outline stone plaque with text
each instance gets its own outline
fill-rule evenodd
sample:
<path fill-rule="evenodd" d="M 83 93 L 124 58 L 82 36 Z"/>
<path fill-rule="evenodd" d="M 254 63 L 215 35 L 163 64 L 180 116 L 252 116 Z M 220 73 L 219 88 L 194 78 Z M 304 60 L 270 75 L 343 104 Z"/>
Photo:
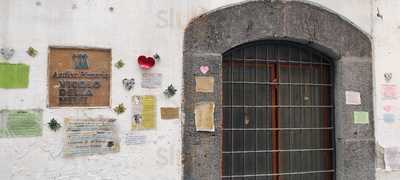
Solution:
<path fill-rule="evenodd" d="M 110 106 L 110 90 L 111 68 L 111 51 L 104 49 L 89 49 L 67 48 L 50 48 L 48 70 L 49 107 L 93 107 Z"/>

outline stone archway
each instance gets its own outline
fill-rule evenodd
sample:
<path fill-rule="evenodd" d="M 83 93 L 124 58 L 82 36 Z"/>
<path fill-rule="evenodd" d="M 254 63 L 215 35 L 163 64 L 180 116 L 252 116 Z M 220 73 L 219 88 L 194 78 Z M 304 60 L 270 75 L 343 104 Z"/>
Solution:
<path fill-rule="evenodd" d="M 245 43 L 260 40 L 283 40 L 301 43 L 325 53 L 334 59 L 335 72 L 334 81 L 335 90 L 334 94 L 336 131 L 335 137 L 336 143 L 336 176 L 338 180 L 366 180 L 375 179 L 375 141 L 374 137 L 372 68 L 371 43 L 369 37 L 352 24 L 333 12 L 316 5 L 297 1 L 248 1 L 213 11 L 209 13 L 202 15 L 191 21 L 185 31 L 183 59 L 184 67 L 184 100 L 183 149 L 184 179 L 219 179 L 221 170 L 221 154 L 220 149 L 221 143 L 222 113 L 221 109 L 222 97 L 221 70 L 222 54 L 232 48 Z M 216 132 L 212 133 L 196 132 L 194 124 L 194 104 L 200 101 L 212 101 L 216 102 L 215 117 Z M 203 75 L 197 70 L 202 65 L 210 65 L 209 76 L 213 76 L 215 80 L 214 93 L 195 93 L 195 76 Z M 361 92 L 362 104 L 358 106 L 350 106 L 345 104 L 345 94 L 348 90 Z M 353 124 L 353 111 L 369 111 L 370 123 L 366 125 Z"/>

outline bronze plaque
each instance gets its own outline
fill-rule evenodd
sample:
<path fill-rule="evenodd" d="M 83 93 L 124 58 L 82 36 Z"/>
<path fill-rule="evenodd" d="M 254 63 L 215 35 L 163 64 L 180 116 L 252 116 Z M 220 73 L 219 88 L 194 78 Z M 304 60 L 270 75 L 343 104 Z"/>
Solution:
<path fill-rule="evenodd" d="M 111 68 L 111 50 L 99 49 L 60 48 L 50 48 L 49 56 L 48 71 L 49 107 L 91 107 L 110 106 L 110 90 Z"/>

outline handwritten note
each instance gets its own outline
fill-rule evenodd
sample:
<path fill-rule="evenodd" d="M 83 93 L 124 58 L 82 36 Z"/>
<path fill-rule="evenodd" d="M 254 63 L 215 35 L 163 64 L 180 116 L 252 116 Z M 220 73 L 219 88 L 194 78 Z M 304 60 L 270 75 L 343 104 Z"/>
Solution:
<path fill-rule="evenodd" d="M 42 110 L 2 110 L 0 113 L 0 137 L 25 137 L 42 136 Z"/>
<path fill-rule="evenodd" d="M 351 91 L 347 91 L 345 92 L 346 96 L 346 104 L 349 105 L 360 105 L 361 103 L 361 101 L 360 92 Z"/>
<path fill-rule="evenodd" d="M 142 76 L 142 80 L 141 84 L 142 88 L 150 88 L 148 89 L 160 88 L 162 83 L 162 74 L 158 73 L 143 73 Z"/>
<path fill-rule="evenodd" d="M 119 152 L 119 139 L 114 125 L 115 119 L 105 119 L 101 118 L 97 119 L 69 119 L 65 118 L 65 125 L 66 129 L 65 133 L 65 137 L 64 156 L 67 157 L 82 156 L 100 154 L 112 153 Z"/>
<path fill-rule="evenodd" d="M 214 122 L 214 115 L 215 103 L 213 102 L 199 102 L 201 103 L 197 103 L 195 107 L 195 120 L 196 130 L 199 131 L 204 131 L 213 132 L 215 131 Z"/>
<path fill-rule="evenodd" d="M 155 121 L 156 112 L 155 107 L 156 109 L 156 98 L 153 96 L 133 96 L 132 99 L 132 110 L 133 114 L 132 121 L 132 129 L 135 130 L 154 129 L 156 125 L 156 119 Z"/>

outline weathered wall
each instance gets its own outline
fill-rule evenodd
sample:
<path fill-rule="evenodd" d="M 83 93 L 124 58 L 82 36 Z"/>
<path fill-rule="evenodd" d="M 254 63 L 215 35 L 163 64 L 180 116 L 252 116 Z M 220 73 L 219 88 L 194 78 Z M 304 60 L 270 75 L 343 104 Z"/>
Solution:
<path fill-rule="evenodd" d="M 388 148 L 400 148 L 399 135 L 400 122 L 399 99 L 390 100 L 386 100 L 383 94 L 384 90 L 382 85 L 387 84 L 391 84 L 396 86 L 400 86 L 400 77 L 399 66 L 400 64 L 398 60 L 400 56 L 399 45 L 400 20 L 399 16 L 400 2 L 392 0 L 387 1 L 383 0 L 375 1 L 374 15 L 373 36 L 375 45 L 374 49 L 375 61 L 375 83 L 376 101 L 375 105 L 376 113 L 376 140 L 379 148 L 377 148 L 378 160 L 378 165 L 377 178 L 384 180 L 400 179 L 400 175 L 399 171 L 390 171 L 385 167 L 384 156 L 384 150 Z M 392 79 L 388 82 L 385 81 L 384 74 L 386 73 L 392 73 Z M 394 114 L 394 120 L 392 123 L 390 119 L 383 117 L 387 114 Z M 384 107 L 392 107 L 392 110 L 386 111 L 385 112 Z M 393 157 L 389 157 L 389 159 L 393 159 Z"/>
<path fill-rule="evenodd" d="M 157 129 L 140 133 L 148 136 L 149 140 L 147 144 L 138 146 L 126 146 L 122 143 L 121 152 L 117 154 L 71 159 L 65 159 L 60 156 L 63 143 L 63 135 L 61 131 L 54 133 L 45 126 L 51 117 L 61 120 L 65 117 L 94 117 L 101 115 L 117 118 L 121 137 L 129 130 L 129 112 L 118 116 L 109 109 L 47 109 L 47 56 L 48 46 L 54 45 L 69 46 L 86 46 L 112 48 L 113 63 L 120 59 L 125 60 L 126 66 L 120 70 L 113 69 L 112 90 L 112 107 L 122 102 L 129 107 L 129 97 L 133 94 L 143 94 L 147 91 L 140 88 L 140 71 L 135 62 L 138 55 L 159 53 L 163 60 L 151 71 L 164 73 L 163 88 L 172 82 L 180 91 L 173 99 L 168 100 L 158 91 L 150 92 L 158 95 L 158 106 L 181 106 L 183 80 L 182 75 L 182 53 L 184 30 L 190 19 L 203 13 L 234 3 L 242 2 L 239 0 L 174 0 L 164 1 L 148 0 L 126 1 L 92 0 L 83 1 L 71 0 L 38 0 L 42 5 L 36 5 L 36 1 L 14 0 L 0 0 L 0 47 L 12 47 L 17 51 L 11 62 L 21 62 L 31 65 L 30 84 L 29 88 L 24 90 L 0 90 L 0 109 L 29 108 L 41 108 L 45 110 L 43 122 L 44 132 L 41 138 L 0 139 L 0 179 L 167 179 L 180 179 L 182 174 L 181 153 L 181 124 L 177 121 L 164 121 L 158 120 Z M 373 37 L 374 49 L 376 100 L 375 106 L 377 143 L 383 147 L 400 146 L 396 141 L 398 125 L 388 125 L 380 122 L 382 104 L 379 86 L 384 82 L 383 73 L 389 71 L 394 74 L 393 82 L 400 83 L 396 75 L 398 51 L 398 33 L 400 23 L 398 17 L 399 1 L 393 0 L 312 0 L 317 3 L 332 10 L 351 21 L 361 29 Z M 138 83 L 133 93 L 125 92 L 119 81 L 126 77 L 135 77 Z M 376 179 L 394 179 L 399 178 L 395 173 L 380 171 Z M 39 50 L 39 56 L 33 59 L 24 52 L 31 45 Z M 384 19 L 376 17 L 378 7 Z M 114 7 L 114 12 L 109 11 L 110 6 Z"/>

